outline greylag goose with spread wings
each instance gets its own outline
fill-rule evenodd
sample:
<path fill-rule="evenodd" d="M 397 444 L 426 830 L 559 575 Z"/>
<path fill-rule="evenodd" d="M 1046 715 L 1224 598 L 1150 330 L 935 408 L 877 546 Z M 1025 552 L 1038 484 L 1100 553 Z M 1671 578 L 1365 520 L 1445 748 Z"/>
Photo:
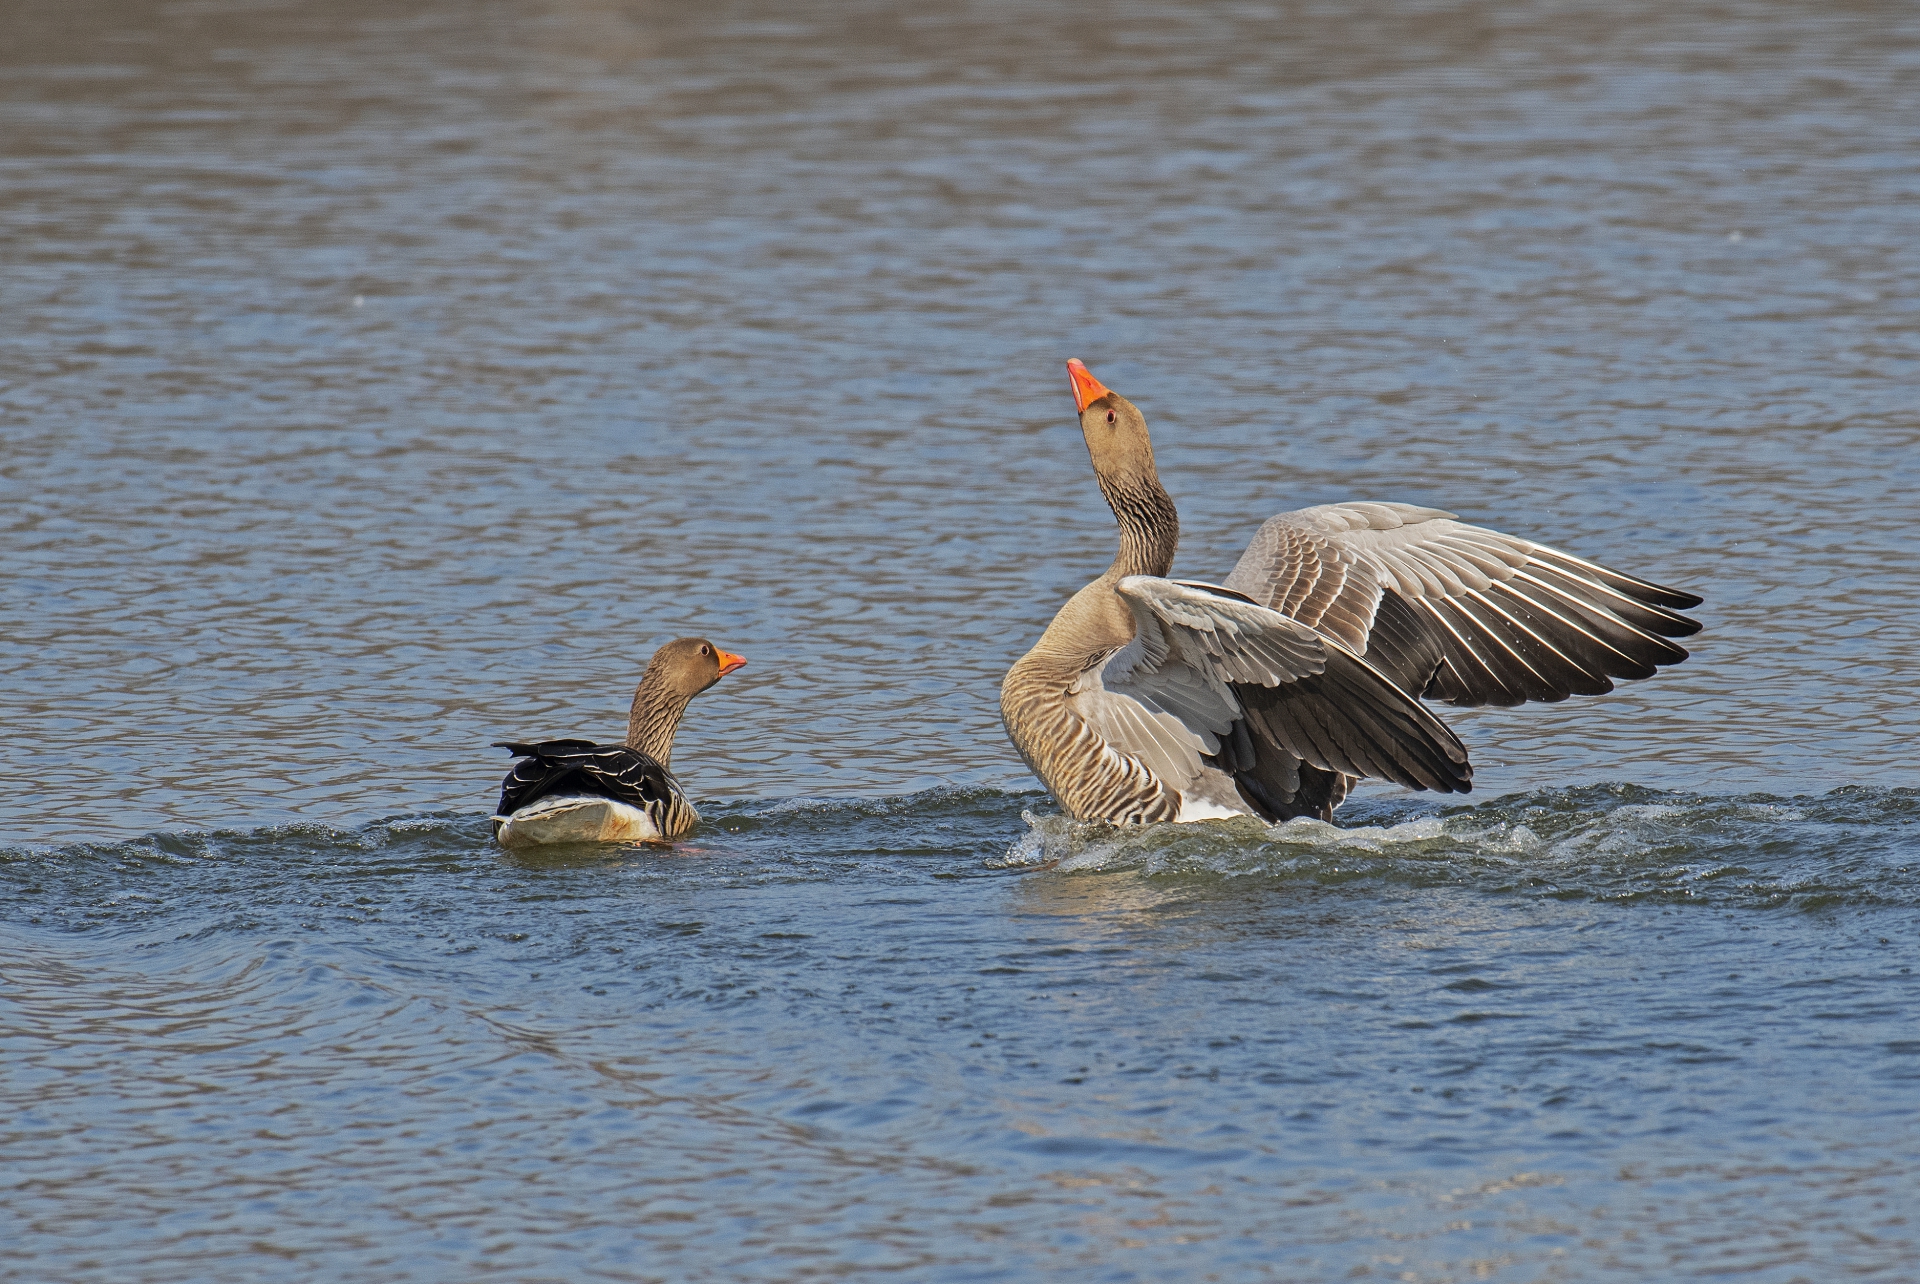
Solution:
<path fill-rule="evenodd" d="M 1669 639 L 1696 633 L 1699 622 L 1676 613 L 1702 600 L 1527 540 L 1466 524 L 1439 510 L 1376 501 L 1322 505 L 1276 516 L 1265 522 L 1223 586 L 1168 579 L 1179 535 L 1176 509 L 1159 481 L 1144 415 L 1075 360 L 1067 367 L 1094 473 L 1120 527 L 1120 552 L 1106 573 L 1074 595 L 1004 679 L 1000 704 L 1010 739 L 1065 811 L 1076 818 L 1128 823 L 1252 814 L 1269 821 L 1308 815 L 1328 820 L 1359 777 L 1381 777 L 1414 789 L 1467 793 L 1473 775 L 1462 743 L 1418 701 L 1508 705 L 1610 691 L 1615 678 L 1643 678 L 1689 654 Z"/>
<path fill-rule="evenodd" d="M 747 662 L 700 638 L 682 638 L 659 648 L 638 685 L 631 705 L 625 744 L 605 744 L 569 739 L 527 743 L 498 742 L 519 759 L 504 780 L 493 824 L 496 839 L 505 847 L 574 842 L 657 842 L 675 839 L 691 829 L 699 817 L 669 765 L 673 739 L 690 700 Z"/>

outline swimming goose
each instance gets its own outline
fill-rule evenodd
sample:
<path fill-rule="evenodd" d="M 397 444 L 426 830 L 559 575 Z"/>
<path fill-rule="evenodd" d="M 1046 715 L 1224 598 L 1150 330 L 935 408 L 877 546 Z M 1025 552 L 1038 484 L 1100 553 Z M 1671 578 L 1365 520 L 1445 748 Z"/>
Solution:
<path fill-rule="evenodd" d="M 519 758 L 505 778 L 493 824 L 495 837 L 504 846 L 596 841 L 643 842 L 671 840 L 689 831 L 699 816 L 668 767 L 673 739 L 690 700 L 747 662 L 700 638 L 682 638 L 662 646 L 653 656 L 632 698 L 625 744 L 606 745 L 568 739 L 532 743 L 496 742 Z"/>
<path fill-rule="evenodd" d="M 1386 778 L 1415 789 L 1468 792 L 1472 774 L 1463 745 L 1415 697 L 1462 705 L 1550 701 L 1611 690 L 1613 677 L 1639 678 L 1687 657 L 1669 638 L 1694 634 L 1700 623 L 1675 613 L 1702 600 L 1516 537 L 1464 524 L 1443 511 L 1379 502 L 1321 505 L 1268 519 L 1222 586 L 1167 579 L 1178 540 L 1178 513 L 1158 479 L 1144 415 L 1074 360 L 1067 364 L 1083 433 L 1099 484 L 1120 526 L 1120 550 L 1108 572 L 1075 594 L 1002 682 L 1002 717 L 1015 747 L 1071 817 L 1127 823 L 1250 814 L 1272 821 L 1307 815 L 1327 820 L 1360 776 Z"/>

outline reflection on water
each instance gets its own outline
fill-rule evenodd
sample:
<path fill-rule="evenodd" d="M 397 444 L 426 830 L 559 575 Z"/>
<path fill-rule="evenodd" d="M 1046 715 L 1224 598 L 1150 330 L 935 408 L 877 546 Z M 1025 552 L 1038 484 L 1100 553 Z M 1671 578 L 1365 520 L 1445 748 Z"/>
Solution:
<path fill-rule="evenodd" d="M 923 1278 L 1417 1278 L 1655 1278 L 1709 1267 L 1760 1281 L 1905 1270 L 1912 1244 L 1912 797 L 1916 635 L 1915 190 L 1920 53 L 1904 6 L 1321 5 L 688 6 L 572 0 L 302 6 L 23 1 L 0 42 L 0 534 L 7 754 L 1 1161 L 29 1270 L 50 1278 L 553 1277 L 769 1279 L 888 1270 Z M 1268 513 L 1348 497 L 1427 503 L 1707 594 L 1694 660 L 1647 683 L 1555 708 L 1450 713 L 1478 767 L 1469 807 L 1363 792 L 1333 832 L 1224 826 L 1114 838 L 1054 820 L 998 728 L 997 679 L 1114 543 L 1074 427 L 1060 363 L 1076 355 L 1146 410 L 1186 534 L 1178 570 L 1217 578 Z M 712 823 L 680 851 L 501 856 L 485 838 L 504 737 L 616 733 L 645 656 L 694 632 L 754 660 L 694 708 L 675 759 Z"/>

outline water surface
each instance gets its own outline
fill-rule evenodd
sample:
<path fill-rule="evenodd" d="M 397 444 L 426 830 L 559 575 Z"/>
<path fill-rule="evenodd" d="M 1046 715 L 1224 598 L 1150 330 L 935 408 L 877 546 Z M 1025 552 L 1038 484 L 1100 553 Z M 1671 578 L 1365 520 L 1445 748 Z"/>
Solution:
<path fill-rule="evenodd" d="M 0 699 L 11 788 L 0 802 L 1 1201 L 17 1279 L 606 1278 L 1594 1279 L 1910 1277 L 1916 1245 L 1914 794 L 1920 343 L 1920 32 L 1906 6 L 1448 4 L 924 7 L 881 5 L 26 3 L 0 43 Z M 1348 497 L 1428 503 L 1707 595 L 1692 661 L 1600 700 L 1451 713 L 1478 767 L 1464 803 L 1368 789 L 1328 828 L 1224 824 L 1134 836 L 1064 824 L 1003 739 L 997 679 L 1115 538 L 1078 441 L 1061 362 L 1075 355 L 1144 408 L 1185 529 L 1179 571 L 1218 578 L 1268 513 Z M 486 841 L 503 737 L 614 733 L 651 648 L 693 632 L 752 659 L 694 706 L 677 761 L 713 823 L 675 856 L 620 849 L 510 858 Z"/>

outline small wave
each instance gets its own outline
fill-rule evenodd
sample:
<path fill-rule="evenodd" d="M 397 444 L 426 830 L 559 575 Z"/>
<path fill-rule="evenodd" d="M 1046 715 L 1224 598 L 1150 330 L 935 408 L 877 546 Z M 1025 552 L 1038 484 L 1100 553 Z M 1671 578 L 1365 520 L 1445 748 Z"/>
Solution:
<path fill-rule="evenodd" d="M 1272 878 L 1326 885 L 1474 886 L 1494 892 L 1631 902 L 1646 899 L 1759 905 L 1920 904 L 1920 790 L 1848 786 L 1820 796 L 1699 795 L 1622 784 L 1531 791 L 1472 805 L 1443 805 L 1419 796 L 1362 797 L 1341 810 L 1341 825 L 1302 818 L 1271 827 L 1251 818 L 1141 828 L 1081 823 L 1050 813 L 1043 793 L 946 787 L 897 797 L 731 801 L 709 805 L 703 826 L 675 852 L 779 866 L 795 876 L 834 877 L 834 871 L 879 861 L 948 878 L 1030 872 Z M 227 865 L 405 875 L 479 859 L 500 860 L 485 813 L 448 811 L 386 817 L 351 827 L 309 823 L 150 834 L 127 841 L 0 849 L 0 872 L 23 898 L 48 878 L 113 889 L 116 895 L 165 894 L 166 884 L 127 884 L 113 873 Z"/>
<path fill-rule="evenodd" d="M 1655 791 L 1628 784 L 1533 791 L 1467 807 L 1445 807 L 1415 799 L 1355 805 L 1349 826 L 1299 818 L 1271 827 L 1249 818 L 1176 825 L 1122 827 L 1023 812 L 1028 830 L 991 864 L 999 868 L 1157 876 L 1264 877 L 1319 884 L 1379 883 L 1418 886 L 1467 883 L 1496 891 L 1574 899 L 1692 901 L 1814 908 L 1835 904 L 1920 904 L 1920 790 L 1847 787 L 1819 797 L 1711 796 Z"/>
<path fill-rule="evenodd" d="M 906 795 L 846 798 L 794 797 L 774 800 L 740 801 L 702 806 L 704 824 L 728 832 L 747 832 L 763 828 L 840 826 L 863 821 L 911 821 L 931 823 L 1004 820 L 1011 817 L 1010 800 L 1032 801 L 1037 795 L 1031 792 L 1016 794 L 988 787 L 958 787 L 942 786 Z"/>
<path fill-rule="evenodd" d="M 1128 869 L 1148 873 L 1207 872 L 1225 874 L 1267 872 L 1277 859 L 1295 864 L 1301 859 L 1352 853 L 1418 852 L 1422 845 L 1447 838 L 1445 821 L 1428 815 L 1397 824 L 1344 828 L 1304 817 L 1270 827 L 1251 817 L 1186 824 L 1132 827 L 1073 821 L 1060 815 L 1038 816 L 1029 811 L 1021 815 L 1030 828 L 996 865 L 1002 867 L 1048 867 L 1065 872 Z"/>
<path fill-rule="evenodd" d="M 76 895 L 84 887 L 114 885 L 119 874 L 246 864 L 263 870 L 332 868 L 390 875 L 449 866 L 463 861 L 511 859 L 530 868 L 594 865 L 635 856 L 713 856 L 837 868 L 879 859 L 939 862 L 965 876 L 979 876 L 984 859 L 1002 850 L 1023 809 L 1044 797 L 1034 791 L 1014 793 L 988 788 L 943 787 L 906 795 L 878 798 L 738 800 L 702 803 L 703 822 L 694 832 L 673 846 L 586 844 L 515 854 L 502 853 L 493 842 L 488 814 L 481 811 L 441 811 L 383 817 L 352 826 L 298 821 L 257 827 L 154 832 L 132 838 L 48 845 L 23 844 L 0 847 L 0 907 L 7 903 L 9 886 L 21 896 L 50 879 L 74 881 Z"/>
<path fill-rule="evenodd" d="M 27 844 L 0 849 L 0 863 L 68 859 L 159 865 L 243 858 L 262 852 L 310 857 L 385 852 L 430 855 L 470 850 L 476 842 L 491 839 L 490 822 L 485 815 L 450 811 L 386 817 L 347 828 L 315 822 L 293 822 L 260 827 L 154 832 L 133 839 L 45 845 Z"/>
<path fill-rule="evenodd" d="M 351 826 L 303 821 L 252 827 L 232 827 L 152 832 L 132 838 L 52 844 L 19 843 L 0 847 L 0 861 L 62 857 L 161 863 L 242 857 L 258 852 L 318 856 L 375 852 L 456 853 L 492 845 L 488 812 L 448 810 L 378 818 Z M 701 802 L 703 820 L 694 838 L 763 832 L 791 836 L 819 833 L 843 833 L 875 823 L 955 829 L 1010 823 L 1040 795 L 976 787 L 941 787 L 906 795 L 846 798 L 795 798 Z"/>

